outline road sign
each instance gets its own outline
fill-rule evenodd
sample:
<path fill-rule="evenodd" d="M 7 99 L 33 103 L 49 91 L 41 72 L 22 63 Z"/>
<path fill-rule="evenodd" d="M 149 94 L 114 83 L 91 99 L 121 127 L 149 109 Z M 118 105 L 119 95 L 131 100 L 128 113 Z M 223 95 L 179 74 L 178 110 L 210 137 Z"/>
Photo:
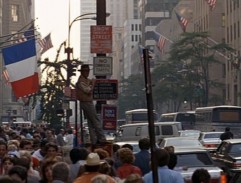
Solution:
<path fill-rule="evenodd" d="M 117 115 L 117 107 L 113 105 L 102 105 L 102 113 L 103 127 L 104 130 L 111 130 L 116 131 Z"/>
<path fill-rule="evenodd" d="M 93 64 L 93 74 L 97 76 L 103 76 L 112 75 L 112 57 L 94 57 Z"/>
<path fill-rule="evenodd" d="M 117 80 L 103 79 L 97 79 L 95 83 L 93 94 L 93 99 L 96 100 L 116 100 L 118 96 L 118 82 Z"/>
<path fill-rule="evenodd" d="M 104 54 L 108 53 L 112 53 L 112 26 L 101 25 L 97 25 L 95 26 L 91 26 L 91 53 Z"/>

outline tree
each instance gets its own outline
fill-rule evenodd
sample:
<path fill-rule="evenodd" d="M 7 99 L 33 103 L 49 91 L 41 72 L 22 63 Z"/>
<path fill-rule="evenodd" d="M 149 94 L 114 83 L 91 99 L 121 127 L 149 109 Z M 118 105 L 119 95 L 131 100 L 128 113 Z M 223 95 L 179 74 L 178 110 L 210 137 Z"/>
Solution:
<path fill-rule="evenodd" d="M 186 76 L 189 80 L 190 86 L 192 85 L 194 89 L 195 88 L 199 87 L 203 93 L 201 100 L 201 105 L 208 106 L 210 97 L 209 94 L 210 88 L 221 87 L 222 85 L 216 81 L 210 79 L 210 66 L 213 64 L 219 64 L 221 63 L 215 55 L 229 51 L 233 51 L 234 50 L 224 43 L 211 45 L 209 39 L 210 41 L 209 35 L 205 32 L 197 32 L 189 33 L 187 32 L 182 34 L 179 40 L 172 44 L 170 52 L 170 56 L 169 61 L 173 63 L 173 65 L 180 65 L 180 69 L 181 68 L 186 70 Z"/>

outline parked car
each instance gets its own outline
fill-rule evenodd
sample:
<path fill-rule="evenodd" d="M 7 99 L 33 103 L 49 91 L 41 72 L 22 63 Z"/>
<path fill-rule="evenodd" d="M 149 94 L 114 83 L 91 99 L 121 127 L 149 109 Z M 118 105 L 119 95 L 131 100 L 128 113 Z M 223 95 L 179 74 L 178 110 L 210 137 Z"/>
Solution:
<path fill-rule="evenodd" d="M 241 172 L 241 139 L 228 139 L 230 140 L 225 140 L 218 146 L 217 150 L 212 156 L 212 157 L 216 164 L 220 167 L 231 177 L 236 172 Z"/>
<path fill-rule="evenodd" d="M 180 130 L 179 132 L 179 136 L 182 137 L 189 137 L 197 139 L 199 138 L 201 131 L 197 130 Z"/>
<path fill-rule="evenodd" d="M 206 149 L 192 148 L 175 148 L 175 153 L 177 156 L 177 163 L 175 167 L 175 170 L 180 172 L 182 175 L 186 183 L 190 183 L 191 182 L 191 178 L 194 171 L 201 168 L 206 169 L 209 173 L 211 177 L 211 182 L 214 183 L 220 183 L 223 175 L 223 171 L 220 168 L 215 165 L 210 155 L 209 151 L 205 150 Z"/>
<path fill-rule="evenodd" d="M 160 143 L 158 144 L 160 148 L 163 148 L 167 146 L 172 146 L 179 148 L 188 148 L 186 147 L 192 148 L 190 147 L 195 148 L 204 148 L 204 147 L 200 142 L 198 139 L 191 138 L 185 137 L 168 137 L 170 138 L 165 138 L 161 139 Z"/>
<path fill-rule="evenodd" d="M 130 124 L 122 125 L 119 134 L 121 135 L 117 136 L 116 141 L 138 141 L 143 138 L 149 137 L 149 134 L 148 123 L 137 123 L 133 124 Z M 156 122 L 154 123 L 155 127 L 155 133 L 156 141 L 165 137 L 175 137 L 179 136 L 178 131 L 181 130 L 181 123 L 179 122 Z"/>
<path fill-rule="evenodd" d="M 218 146 L 222 141 L 220 139 L 220 135 L 224 132 L 219 132 L 214 131 L 210 132 L 201 132 L 200 135 L 199 140 L 205 148 L 211 152 L 216 151 L 216 150 Z"/>

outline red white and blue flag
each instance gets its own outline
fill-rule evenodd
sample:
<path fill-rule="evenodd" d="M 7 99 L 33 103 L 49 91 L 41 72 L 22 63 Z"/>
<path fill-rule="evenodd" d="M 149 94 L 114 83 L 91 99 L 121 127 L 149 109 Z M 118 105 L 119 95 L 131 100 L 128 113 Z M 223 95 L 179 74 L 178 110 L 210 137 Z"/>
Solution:
<path fill-rule="evenodd" d="M 188 20 L 182 16 L 181 16 L 176 12 L 175 11 L 176 16 L 181 27 L 184 33 L 185 31 L 186 33 L 186 28 L 188 24 Z"/>
<path fill-rule="evenodd" d="M 49 33 L 46 37 L 41 40 L 38 41 L 39 44 L 42 49 L 41 54 L 45 53 L 46 51 L 53 47 L 52 41 L 51 38 L 51 34 Z"/>
<path fill-rule="evenodd" d="M 215 8 L 216 2 L 218 0 L 206 0 L 210 8 L 213 9 Z"/>
<path fill-rule="evenodd" d="M 39 80 L 38 78 L 37 67 L 36 50 L 35 39 L 30 39 L 28 40 L 20 43 L 3 49 L 2 50 L 5 66 L 6 67 L 9 78 L 9 82 L 10 82 L 16 98 L 24 97 L 35 93 L 38 92 L 39 88 Z"/>
<path fill-rule="evenodd" d="M 166 40 L 166 38 L 160 34 L 155 31 L 153 31 L 153 37 L 156 42 L 156 45 L 161 53 L 163 54 L 164 52 L 164 48 Z"/>

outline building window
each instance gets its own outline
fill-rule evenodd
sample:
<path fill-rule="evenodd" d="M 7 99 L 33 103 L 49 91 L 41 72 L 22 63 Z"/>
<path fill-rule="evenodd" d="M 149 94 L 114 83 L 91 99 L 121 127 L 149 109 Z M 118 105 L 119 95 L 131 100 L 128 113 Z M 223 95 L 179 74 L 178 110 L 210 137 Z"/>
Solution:
<path fill-rule="evenodd" d="M 139 25 L 135 24 L 135 31 L 138 31 L 138 26 Z"/>
<path fill-rule="evenodd" d="M 222 15 L 221 21 L 222 23 L 221 22 L 222 27 L 225 27 L 225 14 L 223 12 Z"/>
<path fill-rule="evenodd" d="M 237 27 L 237 37 L 240 38 L 240 22 L 238 20 Z"/>
<path fill-rule="evenodd" d="M 134 35 L 132 35 L 132 42 L 134 42 Z"/>
<path fill-rule="evenodd" d="M 131 25 L 131 30 L 134 31 L 134 24 Z"/>
<path fill-rule="evenodd" d="M 14 22 L 18 22 L 19 18 L 19 6 L 17 5 L 11 5 L 11 13 L 12 21 Z"/>
<path fill-rule="evenodd" d="M 138 35 L 135 35 L 135 41 L 138 42 Z"/>
<path fill-rule="evenodd" d="M 141 24 L 139 24 L 139 31 L 141 31 Z"/>

